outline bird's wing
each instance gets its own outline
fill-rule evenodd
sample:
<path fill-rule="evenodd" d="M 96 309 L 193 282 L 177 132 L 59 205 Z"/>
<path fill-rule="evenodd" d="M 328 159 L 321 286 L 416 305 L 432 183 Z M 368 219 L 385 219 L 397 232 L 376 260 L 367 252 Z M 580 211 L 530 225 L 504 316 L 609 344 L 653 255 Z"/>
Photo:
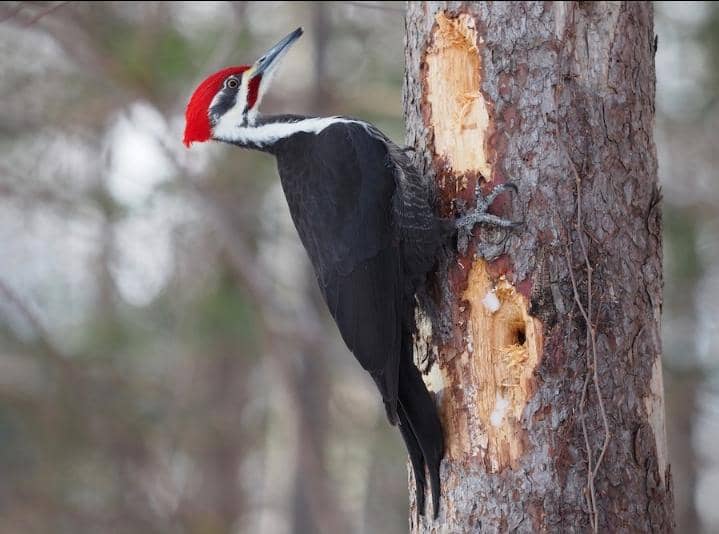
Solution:
<path fill-rule="evenodd" d="M 402 329 L 401 320 L 403 303 L 397 272 L 397 252 L 386 248 L 376 256 L 368 259 L 346 275 L 329 276 L 322 290 L 330 311 L 347 345 L 365 370 L 371 374 L 382 394 L 390 421 L 394 423 L 396 419 Z"/>
<path fill-rule="evenodd" d="M 307 147 L 315 152 L 308 156 L 302 173 L 293 172 L 294 179 L 306 180 L 305 184 L 285 187 L 295 223 L 313 264 L 325 300 L 346 344 L 364 368 L 372 374 L 383 396 L 391 420 L 395 420 L 402 322 L 404 310 L 399 230 L 393 219 L 393 206 L 396 187 L 395 170 L 388 157 L 387 148 L 382 141 L 372 136 L 363 126 L 355 124 L 337 124 L 327 128 Z M 301 187 L 313 187 L 312 195 Z"/>

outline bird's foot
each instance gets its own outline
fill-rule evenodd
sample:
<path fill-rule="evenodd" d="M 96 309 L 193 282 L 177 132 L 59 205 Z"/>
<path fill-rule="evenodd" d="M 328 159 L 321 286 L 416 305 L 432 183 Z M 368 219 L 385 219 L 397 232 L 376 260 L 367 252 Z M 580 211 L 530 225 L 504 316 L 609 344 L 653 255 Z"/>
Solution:
<path fill-rule="evenodd" d="M 511 191 L 517 195 L 518 189 L 516 185 L 512 183 L 505 183 L 496 186 L 486 197 L 482 197 L 479 184 L 478 184 L 474 194 L 477 199 L 477 207 L 471 212 L 458 218 L 455 222 L 458 232 L 458 249 L 463 254 L 465 253 L 471 237 L 473 227 L 477 224 L 482 224 L 499 229 L 513 229 L 522 226 L 525 222 L 517 222 L 508 220 L 488 213 L 488 209 L 497 197 L 505 191 Z M 501 252 L 496 250 L 496 245 L 490 245 L 490 248 L 480 244 L 479 251 L 480 255 L 486 258 L 490 258 L 498 256 Z M 506 239 L 506 234 L 499 247 L 503 248 L 503 243 Z"/>

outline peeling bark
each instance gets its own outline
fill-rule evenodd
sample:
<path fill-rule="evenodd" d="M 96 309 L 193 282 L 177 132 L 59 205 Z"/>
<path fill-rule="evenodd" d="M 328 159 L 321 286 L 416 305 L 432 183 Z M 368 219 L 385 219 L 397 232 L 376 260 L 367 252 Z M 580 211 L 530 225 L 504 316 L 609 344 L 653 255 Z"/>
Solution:
<path fill-rule="evenodd" d="M 495 185 L 510 180 L 520 187 L 518 199 L 498 198 L 492 211 L 507 218 L 526 221 L 526 226 L 508 236 L 498 257 L 490 259 L 485 243 L 498 237 L 489 229 L 477 229 L 466 255 L 447 249 L 418 309 L 418 327 L 414 356 L 439 404 L 448 449 L 442 467 L 443 492 L 439 519 L 424 516 L 418 524 L 413 500 L 410 513 L 412 532 L 498 532 L 671 531 L 673 524 L 671 476 L 667 462 L 661 370 L 660 319 L 662 293 L 661 224 L 654 141 L 654 40 L 651 3 L 411 2 L 407 14 L 405 105 L 408 144 L 417 148 L 416 162 L 435 184 L 440 214 L 455 217 L 473 205 L 477 184 L 485 194 Z"/>

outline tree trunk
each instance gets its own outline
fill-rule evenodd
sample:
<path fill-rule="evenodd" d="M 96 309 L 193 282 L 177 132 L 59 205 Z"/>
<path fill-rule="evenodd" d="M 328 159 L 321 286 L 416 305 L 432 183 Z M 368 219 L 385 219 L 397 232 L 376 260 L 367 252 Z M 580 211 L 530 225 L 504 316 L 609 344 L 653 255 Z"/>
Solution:
<path fill-rule="evenodd" d="M 673 498 L 665 441 L 660 334 L 662 295 L 661 228 L 656 156 L 653 138 L 655 85 L 653 15 L 651 3 L 430 2 L 410 4 L 407 15 L 405 107 L 409 145 L 416 147 L 416 162 L 435 183 L 440 214 L 452 218 L 472 207 L 478 181 L 485 195 L 496 184 L 512 180 L 520 192 L 511 202 L 507 194 L 494 203 L 493 212 L 527 224 L 498 242 L 495 229 L 477 228 L 465 254 L 447 250 L 421 301 L 415 357 L 439 403 L 446 440 L 440 515 L 435 522 L 427 514 L 417 524 L 413 500 L 410 515 L 412 532 L 573 532 L 672 531 Z M 492 247 L 502 253 L 490 260 Z"/>

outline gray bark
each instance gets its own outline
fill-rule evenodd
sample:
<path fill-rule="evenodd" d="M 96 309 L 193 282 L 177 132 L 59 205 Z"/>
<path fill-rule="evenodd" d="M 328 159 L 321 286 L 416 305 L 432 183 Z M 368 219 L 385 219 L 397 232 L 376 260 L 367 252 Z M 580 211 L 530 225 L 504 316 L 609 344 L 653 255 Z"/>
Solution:
<path fill-rule="evenodd" d="M 512 181 L 520 187 L 518 198 L 495 201 L 493 212 L 527 224 L 491 250 L 485 245 L 499 236 L 487 229 L 476 229 L 466 255 L 448 249 L 422 300 L 415 357 L 438 401 L 448 448 L 442 468 L 443 491 L 439 518 L 416 521 L 414 500 L 409 511 L 412 532 L 577 532 L 672 531 L 673 495 L 665 442 L 660 333 L 662 289 L 660 197 L 653 135 L 655 86 L 653 13 L 651 3 L 449 2 L 411 3 L 407 13 L 405 106 L 408 145 L 416 147 L 416 163 L 434 180 L 441 215 L 456 216 L 473 205 L 478 181 L 485 193 L 499 182 Z"/>

